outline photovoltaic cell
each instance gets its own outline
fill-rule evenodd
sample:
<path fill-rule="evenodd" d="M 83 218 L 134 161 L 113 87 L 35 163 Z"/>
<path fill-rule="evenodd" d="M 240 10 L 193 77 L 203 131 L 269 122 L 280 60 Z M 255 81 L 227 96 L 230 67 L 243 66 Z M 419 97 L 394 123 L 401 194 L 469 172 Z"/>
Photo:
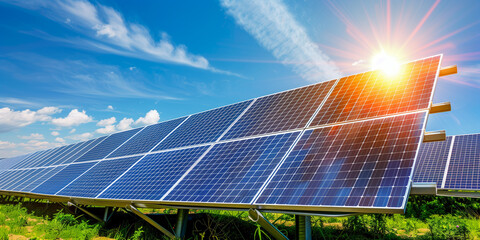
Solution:
<path fill-rule="evenodd" d="M 84 197 L 93 198 L 96 196 L 105 188 L 137 161 L 141 156 L 137 156 L 135 157 L 131 157 L 123 158 L 112 160 L 105 160 L 100 162 L 57 194 L 57 195 L 72 196 Z"/>
<path fill-rule="evenodd" d="M 33 169 L 25 170 L 27 171 L 23 174 L 21 174 L 22 176 L 21 178 L 17 178 L 17 180 L 16 181 L 11 183 L 9 187 L 8 185 L 9 190 L 15 191 L 19 191 L 22 189 L 31 182 L 33 177 L 37 174 L 43 170 L 43 169 L 39 168 L 41 169 L 36 168 L 38 169 Z"/>
<path fill-rule="evenodd" d="M 25 155 L 23 155 L 10 158 L 8 158 L 0 160 L 0 171 L 6 170 L 11 168 L 16 164 L 17 164 L 22 161 L 29 156 L 31 155 L 29 154 Z"/>
<path fill-rule="evenodd" d="M 320 111 L 312 122 L 311 126 L 321 125 L 333 123 L 388 115 L 428 108 L 430 103 L 440 60 L 440 56 L 435 56 L 426 59 L 417 61 L 402 65 L 400 73 L 394 77 L 389 77 L 381 71 L 372 71 L 346 77 L 342 78 L 336 86 Z"/>
<path fill-rule="evenodd" d="M 187 118 L 185 117 L 176 119 L 156 124 L 145 127 L 143 130 L 133 137 L 126 143 L 109 155 L 109 157 L 115 157 L 131 155 L 149 152 L 152 149 L 164 138 L 181 123 Z"/>
<path fill-rule="evenodd" d="M 58 167 L 53 167 L 43 168 L 43 170 L 36 175 L 23 189 L 20 189 L 25 192 L 29 192 L 44 182 L 51 177 L 56 175 L 56 173 L 57 173 L 66 167 L 67 166 L 56 166 Z"/>
<path fill-rule="evenodd" d="M 81 162 L 93 160 L 100 160 L 107 156 L 118 147 L 126 141 L 136 133 L 143 128 L 138 128 L 126 131 L 113 134 L 109 136 L 104 140 L 94 147 L 92 149 L 73 162 Z"/>
<path fill-rule="evenodd" d="M 15 169 L 28 167 L 34 163 L 35 162 L 40 160 L 47 155 L 56 149 L 46 149 L 48 150 L 44 150 L 36 152 L 32 154 L 23 160 L 13 166 L 12 169 Z"/>
<path fill-rule="evenodd" d="M 0 173 L 0 189 L 3 190 L 8 190 L 8 187 L 12 181 L 15 181 L 19 176 L 27 170 L 8 170 L 10 171 L 5 171 Z"/>
<path fill-rule="evenodd" d="M 284 155 L 293 143 L 299 132 L 290 133 L 225 143 L 215 145 L 195 167 L 173 190 L 164 200 L 173 201 L 196 202 L 237 203 L 250 203 L 255 195 Z"/>
<path fill-rule="evenodd" d="M 53 195 L 87 170 L 97 162 L 88 162 L 86 163 L 72 164 L 66 167 L 50 178 L 39 186 L 32 190 L 33 193 L 46 194 Z"/>
<path fill-rule="evenodd" d="M 105 139 L 108 136 L 105 136 L 90 140 L 83 142 L 83 144 L 68 158 L 66 158 L 61 161 L 64 165 L 65 164 L 71 163 L 75 161 L 93 148 Z"/>
<path fill-rule="evenodd" d="M 235 104 L 192 115 L 178 128 L 155 148 L 154 151 L 199 144 L 212 142 L 216 141 L 221 135 L 245 109 L 253 101 L 251 100 Z"/>
<path fill-rule="evenodd" d="M 421 144 L 414 172 L 413 179 L 413 183 L 424 183 L 433 182 L 437 183 L 437 187 L 441 189 L 441 186 L 445 170 L 452 139 L 452 137 L 447 137 L 446 141 L 431 142 L 423 143 Z"/>
<path fill-rule="evenodd" d="M 480 190 L 480 137 L 479 133 L 474 135 L 467 135 L 455 136 L 454 142 L 444 188 L 453 190 L 457 189 L 462 190 Z"/>
<path fill-rule="evenodd" d="M 159 200 L 206 150 L 208 146 L 198 147 L 152 154 L 147 155 L 134 166 L 130 169 L 105 191 L 96 198 L 122 199 L 126 199 Z"/>
<path fill-rule="evenodd" d="M 54 164 L 58 159 L 63 157 L 66 153 L 68 153 L 75 144 L 71 144 L 71 145 L 62 146 L 57 148 L 55 152 L 53 152 L 44 158 L 40 161 L 37 161 L 29 166 L 30 167 L 35 167 L 50 166 Z"/>
<path fill-rule="evenodd" d="M 427 112 L 416 113 L 326 127 L 306 131 L 298 143 L 256 201 L 257 204 L 274 205 L 331 207 L 354 208 L 403 208 L 408 192 L 415 155 L 422 137 L 424 121 Z"/>
<path fill-rule="evenodd" d="M 230 139 L 275 132 L 305 127 L 308 122 L 334 84 L 336 80 L 325 82 L 309 86 L 259 98 L 235 124 L 222 139 Z"/>

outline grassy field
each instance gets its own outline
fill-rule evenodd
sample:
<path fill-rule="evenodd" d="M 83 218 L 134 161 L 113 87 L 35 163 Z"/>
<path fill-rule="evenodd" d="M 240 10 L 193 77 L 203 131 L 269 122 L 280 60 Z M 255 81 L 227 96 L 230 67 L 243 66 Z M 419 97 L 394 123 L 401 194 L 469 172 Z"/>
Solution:
<path fill-rule="evenodd" d="M 399 215 L 373 214 L 338 218 L 312 217 L 312 234 L 315 239 L 480 239 L 479 201 L 475 199 L 436 197 L 411 197 L 405 215 Z M 97 223 L 79 212 L 75 213 L 75 208 L 67 208 L 60 204 L 54 203 L 23 201 L 4 201 L 0 206 L 0 240 L 9 239 L 93 239 L 97 240 L 114 239 L 164 239 L 160 232 L 135 216 L 125 211 L 118 211 L 107 224 Z M 190 211 L 187 233 L 189 239 L 271 239 L 258 225 L 249 220 L 246 212 L 201 210 Z M 294 215 L 265 213 L 266 217 L 291 239 L 295 239 Z M 173 232 L 176 211 L 171 209 L 142 209 L 163 226 L 170 228 Z"/>

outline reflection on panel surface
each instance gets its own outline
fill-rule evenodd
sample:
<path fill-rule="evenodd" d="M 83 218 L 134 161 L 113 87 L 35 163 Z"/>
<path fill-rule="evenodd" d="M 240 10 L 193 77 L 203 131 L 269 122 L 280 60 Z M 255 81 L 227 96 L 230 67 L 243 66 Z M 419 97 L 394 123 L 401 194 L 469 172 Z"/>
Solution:
<path fill-rule="evenodd" d="M 224 143 L 215 145 L 199 163 L 174 189 L 164 200 L 170 201 L 200 202 L 234 203 L 250 203 L 256 194 L 290 147 L 293 143 L 299 132 L 285 134 Z"/>
<path fill-rule="evenodd" d="M 384 208 L 402 208 L 407 196 L 415 156 L 422 134 L 426 112 L 417 113 L 321 128 L 306 131 L 299 142 L 255 203 L 263 204 L 322 206 Z"/>
<path fill-rule="evenodd" d="M 389 77 L 380 71 L 372 71 L 346 77 L 341 79 L 312 123 L 312 126 L 382 116 L 428 108 L 431 100 L 431 97 L 440 60 L 440 56 L 435 56 L 403 65 L 399 75 L 394 77 Z"/>
<path fill-rule="evenodd" d="M 336 80 L 326 82 L 317 84 L 284 92 L 259 98 L 227 133 L 222 139 L 232 139 L 242 137 L 262 134 L 301 128 L 305 127 L 308 122 L 322 102 L 327 94 L 331 89 Z"/>

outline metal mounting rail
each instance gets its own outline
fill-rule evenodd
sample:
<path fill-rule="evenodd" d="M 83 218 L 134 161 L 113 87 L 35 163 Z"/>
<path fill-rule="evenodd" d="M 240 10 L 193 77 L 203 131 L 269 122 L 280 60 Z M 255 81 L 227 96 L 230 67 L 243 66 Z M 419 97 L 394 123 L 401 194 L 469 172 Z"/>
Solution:
<path fill-rule="evenodd" d="M 152 219 L 141 212 L 138 209 L 131 205 L 127 205 L 129 206 L 125 207 L 135 214 L 152 225 L 152 226 L 156 228 L 169 237 L 169 238 L 174 239 L 177 237 L 171 232 L 160 225 Z"/>
<path fill-rule="evenodd" d="M 249 218 L 253 221 L 257 223 L 262 227 L 276 239 L 279 240 L 288 240 L 288 238 L 272 224 L 256 209 L 249 209 L 248 214 L 249 212 Z"/>

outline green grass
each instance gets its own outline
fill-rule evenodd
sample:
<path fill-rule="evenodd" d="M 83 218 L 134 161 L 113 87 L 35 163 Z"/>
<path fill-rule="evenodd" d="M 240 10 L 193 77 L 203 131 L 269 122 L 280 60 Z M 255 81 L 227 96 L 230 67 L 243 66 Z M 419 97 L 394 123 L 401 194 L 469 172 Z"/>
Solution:
<path fill-rule="evenodd" d="M 316 216 L 312 217 L 312 235 L 314 239 L 480 239 L 479 200 L 475 199 L 461 199 L 434 197 L 411 197 L 405 215 L 395 214 L 372 214 L 349 217 L 328 218 Z M 35 203 L 25 202 L 0 204 L 0 240 L 8 239 L 14 235 L 26 237 L 30 239 L 93 239 L 101 237 L 124 240 L 155 239 L 166 239 L 159 231 L 142 220 L 125 212 L 120 212 L 108 224 L 100 224 L 81 215 L 72 215 L 64 206 L 47 203 Z M 259 225 L 249 220 L 247 212 L 212 210 L 191 210 L 190 215 L 192 219 L 188 224 L 187 234 L 189 239 L 273 239 Z M 272 213 L 263 213 L 276 227 L 291 239 L 295 239 L 295 215 Z M 141 209 L 142 212 L 157 214 L 152 216 L 163 226 L 174 231 L 176 209 Z"/>

